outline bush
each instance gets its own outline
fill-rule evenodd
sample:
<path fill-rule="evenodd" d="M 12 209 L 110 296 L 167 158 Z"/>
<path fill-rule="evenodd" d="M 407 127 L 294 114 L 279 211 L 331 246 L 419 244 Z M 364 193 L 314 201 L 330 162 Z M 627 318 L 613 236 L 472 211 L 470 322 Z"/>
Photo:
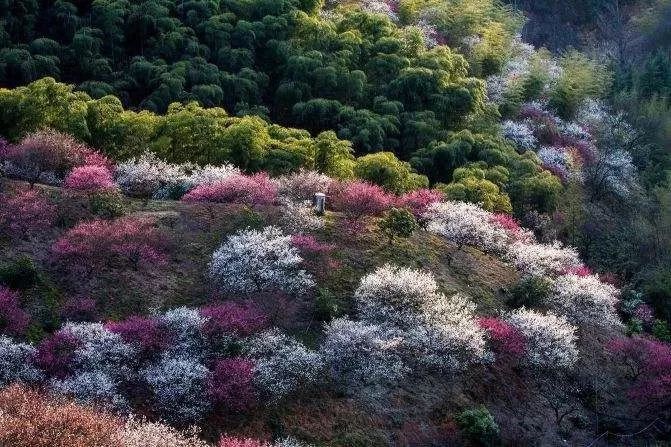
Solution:
<path fill-rule="evenodd" d="M 377 185 L 392 193 L 398 194 L 424 187 L 428 187 L 428 179 L 424 176 L 413 173 L 409 164 L 401 161 L 391 152 L 377 152 L 377 153 L 366 155 L 358 159 L 354 170 L 355 175 L 359 178 Z"/>
<path fill-rule="evenodd" d="M 38 272 L 32 259 L 26 256 L 22 256 L 13 261 L 4 263 L 0 267 L 0 284 L 3 284 L 12 289 L 16 289 L 23 290 L 28 289 L 34 286 L 39 278 Z"/>
<path fill-rule="evenodd" d="M 185 195 L 182 200 L 188 202 L 205 202 L 228 203 L 236 203 L 250 205 L 269 205 L 274 203 L 277 198 L 277 186 L 265 172 L 251 176 L 247 176 L 239 174 L 234 174 L 220 181 L 214 183 L 204 184 L 196 187 Z"/>
<path fill-rule="evenodd" d="M 114 219 L 123 216 L 126 211 L 123 196 L 115 190 L 95 192 L 89 196 L 89 206 L 92 213 L 97 216 L 104 219 Z"/>
<path fill-rule="evenodd" d="M 183 433 L 169 426 L 159 422 L 151 422 L 130 417 L 126 422 L 121 433 L 122 447 L 210 447 L 210 444 L 198 438 L 198 432 L 194 429 L 190 429 Z"/>
<path fill-rule="evenodd" d="M 15 336 L 19 336 L 24 334 L 28 326 L 30 319 L 30 315 L 20 308 L 19 295 L 11 290 L 0 285 L 0 333 Z"/>
<path fill-rule="evenodd" d="M 19 385 L 14 385 L 0 391 L 0 445 L 7 447 L 116 447 L 122 444 L 117 435 L 120 421 L 113 416 L 64 400 L 51 398 Z"/>
<path fill-rule="evenodd" d="M 393 241 L 394 237 L 409 238 L 418 227 L 417 221 L 412 213 L 406 209 L 400 208 L 393 208 L 387 212 L 379 224 L 380 230 L 388 237 L 390 243 Z"/>
<path fill-rule="evenodd" d="M 632 399 L 644 406 L 657 405 L 666 406 L 671 396 L 671 344 L 666 343 L 641 337 L 631 337 L 611 340 L 606 347 L 628 368 L 628 374 L 632 382 L 629 394 Z"/>
<path fill-rule="evenodd" d="M 460 413 L 456 418 L 458 424 L 464 435 L 473 441 L 486 446 L 496 445 L 499 440 L 499 434 L 500 430 L 498 425 L 486 407 L 483 406 L 467 410 Z"/>
<path fill-rule="evenodd" d="M 74 168 L 65 179 L 63 186 L 70 189 L 91 194 L 97 192 L 113 190 L 117 188 L 111 173 L 105 166 L 84 165 Z"/>
<path fill-rule="evenodd" d="M 527 347 L 526 354 L 526 360 L 531 367 L 555 369 L 571 368 L 578 359 L 578 350 L 576 346 L 576 328 L 570 324 L 564 317 L 559 317 L 551 313 L 543 314 L 521 308 L 510 313 L 506 319 L 507 323 L 516 328 L 523 336 Z"/>
<path fill-rule="evenodd" d="M 241 412 L 249 409 L 255 404 L 256 396 L 253 384 L 253 374 L 254 366 L 253 362 L 247 359 L 239 358 L 228 358 L 216 361 L 208 381 L 208 394 L 214 407 L 229 412 Z"/>
<path fill-rule="evenodd" d="M 7 162 L 5 168 L 9 175 L 35 183 L 39 181 L 51 184 L 59 184 L 70 170 L 75 167 L 87 164 L 108 165 L 109 161 L 105 157 L 68 135 L 51 130 L 42 130 L 26 136 L 16 145 L 10 147 L 5 156 Z"/>
<path fill-rule="evenodd" d="M 55 222 L 56 216 L 56 208 L 36 190 L 31 189 L 22 191 L 13 196 L 6 196 L 0 197 L 0 228 L 4 228 L 7 233 L 20 237 L 25 237 L 31 234 L 49 230 Z"/>
<path fill-rule="evenodd" d="M 619 291 L 612 285 L 602 282 L 597 275 L 579 276 L 574 274 L 560 275 L 555 282 L 552 293 L 546 303 L 554 311 L 565 316 L 570 321 L 577 324 L 592 325 L 605 327 L 610 326 L 618 327 L 621 323 L 617 314 L 616 306 L 619 301 Z"/>
<path fill-rule="evenodd" d="M 352 218 L 357 219 L 365 215 L 379 215 L 392 205 L 394 198 L 378 186 L 363 182 L 349 182 L 349 183 L 333 185 L 332 189 L 329 191 L 331 198 L 331 206 L 333 210 L 343 212 Z"/>
<path fill-rule="evenodd" d="M 321 380 L 324 368 L 323 362 L 319 354 L 308 349 L 300 343 L 275 329 L 271 329 L 258 335 L 249 341 L 245 348 L 246 355 L 255 361 L 254 382 L 256 387 L 272 402 L 277 402 L 300 390 L 304 390 Z"/>
<path fill-rule="evenodd" d="M 170 421 L 176 423 L 190 423 L 200 421 L 210 409 L 206 396 L 207 378 L 209 373 L 206 367 L 196 360 L 189 358 L 171 358 L 164 356 L 161 360 L 141 372 L 142 376 L 152 390 L 154 401 L 159 411 Z"/>
<path fill-rule="evenodd" d="M 154 265 L 163 263 L 165 255 L 165 241 L 163 235 L 155 228 L 152 220 L 127 217 L 109 221 L 96 220 L 79 224 L 62 235 L 52 246 L 52 252 L 59 261 L 64 262 L 69 269 L 74 270 L 85 268 L 89 269 L 109 266 L 114 262 L 129 265 L 136 269 L 142 264 L 147 265 Z"/>
<path fill-rule="evenodd" d="M 314 171 L 308 171 L 302 170 L 298 172 L 276 178 L 276 181 L 280 195 L 286 197 L 294 201 L 312 201 L 315 193 L 326 193 L 333 182 L 331 178 L 323 174 L 318 173 Z"/>
<path fill-rule="evenodd" d="M 427 211 L 430 205 L 441 201 L 444 199 L 444 195 L 440 191 L 423 188 L 405 194 L 399 197 L 395 204 L 399 207 L 406 208 L 412 212 L 416 219 L 420 219 Z"/>
<path fill-rule="evenodd" d="M 296 248 L 292 245 L 290 236 L 284 236 L 278 228 L 270 226 L 261 231 L 251 230 L 245 230 L 228 237 L 226 241 L 213 253 L 209 267 L 211 276 L 221 291 L 225 293 L 234 292 L 247 294 L 271 290 L 280 290 L 288 293 L 303 294 L 314 286 L 314 282 L 311 276 L 299 267 L 302 260 Z"/>
<path fill-rule="evenodd" d="M 509 305 L 513 307 L 536 307 L 542 303 L 546 302 L 552 291 L 552 282 L 543 276 L 529 276 L 523 278 L 510 290 L 509 299 Z"/>
<path fill-rule="evenodd" d="M 35 354 L 35 350 L 31 345 L 20 343 L 16 343 L 6 336 L 0 335 L 0 387 L 5 387 L 16 382 L 24 382 L 26 383 L 35 382 L 42 378 L 41 372 L 34 366 Z"/>
<path fill-rule="evenodd" d="M 72 364 L 76 350 L 81 344 L 74 335 L 66 331 L 61 330 L 52 334 L 46 338 L 38 345 L 36 355 L 36 364 L 50 377 L 62 378 L 66 376 L 71 372 Z"/>
<path fill-rule="evenodd" d="M 156 354 L 170 345 L 170 340 L 168 331 L 157 319 L 149 317 L 137 316 L 132 316 L 120 322 L 108 322 L 104 327 L 111 332 L 120 335 L 124 342 L 134 346 L 139 352 L 142 358 L 147 358 Z"/>
<path fill-rule="evenodd" d="M 342 314 L 342 303 L 333 292 L 326 288 L 320 288 L 317 293 L 314 306 L 314 316 L 317 320 L 327 322 Z"/>
<path fill-rule="evenodd" d="M 206 319 L 203 328 L 204 333 L 213 338 L 224 337 L 245 337 L 253 334 L 267 327 L 269 323 L 268 317 L 257 307 L 253 301 L 247 301 L 243 302 L 226 302 L 221 304 L 205 307 L 200 310 L 202 316 Z"/>
<path fill-rule="evenodd" d="M 479 318 L 478 323 L 488 334 L 495 352 L 501 356 L 516 359 L 520 358 L 524 355 L 526 348 L 526 342 L 522 334 L 515 328 L 508 323 L 498 318 Z"/>

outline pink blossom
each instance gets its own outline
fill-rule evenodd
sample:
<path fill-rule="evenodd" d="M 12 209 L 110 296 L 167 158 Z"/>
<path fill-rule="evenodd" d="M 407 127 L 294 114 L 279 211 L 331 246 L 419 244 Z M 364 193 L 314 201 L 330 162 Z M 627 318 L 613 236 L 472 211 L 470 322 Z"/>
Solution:
<path fill-rule="evenodd" d="M 659 402 L 664 403 L 671 399 L 671 344 L 642 337 L 612 339 L 606 347 L 615 355 L 629 368 L 630 376 L 633 382 L 629 392 L 630 397 L 645 404 Z"/>
<path fill-rule="evenodd" d="M 269 322 L 267 316 L 251 301 L 243 302 L 227 302 L 220 304 L 206 307 L 201 310 L 201 315 L 207 318 L 206 322 L 203 329 L 205 333 L 211 336 L 231 335 L 240 336 L 247 336 L 255 333 L 267 327 Z"/>
<path fill-rule="evenodd" d="M 37 347 L 36 360 L 37 365 L 50 376 L 58 378 L 63 378 L 70 372 L 71 364 L 74 357 L 74 354 L 80 343 L 75 336 L 68 331 L 64 330 L 60 330 L 42 341 Z"/>
<path fill-rule="evenodd" d="M 18 235 L 24 236 L 27 234 L 48 229 L 52 226 L 56 217 L 56 207 L 43 198 L 39 192 L 33 189 L 21 191 L 16 196 L 4 196 L 0 198 L 0 227 L 6 227 L 9 232 Z"/>
<path fill-rule="evenodd" d="M 19 295 L 15 292 L 5 287 L 0 286 L 0 332 L 15 336 L 24 334 L 30 320 L 30 316 L 20 308 Z"/>
<path fill-rule="evenodd" d="M 250 408 L 254 405 L 256 398 L 253 382 L 253 375 L 254 365 L 251 360 L 238 357 L 219 360 L 215 363 L 208 382 L 208 393 L 214 405 L 229 411 L 239 412 L 244 411 Z"/>
<path fill-rule="evenodd" d="M 90 268 L 94 266 L 109 265 L 113 260 L 128 263 L 137 268 L 140 262 L 147 264 L 161 264 L 164 260 L 165 241 L 162 234 L 155 228 L 153 220 L 126 217 L 111 221 L 97 220 L 81 223 L 69 230 L 53 244 L 52 251 L 58 259 L 67 263 L 72 267 L 83 266 Z"/>
<path fill-rule="evenodd" d="M 323 254 L 328 254 L 334 249 L 334 245 L 321 243 L 312 235 L 297 234 L 291 235 L 291 241 L 293 245 L 297 248 L 302 251 Z"/>
<path fill-rule="evenodd" d="M 334 184 L 329 191 L 331 198 L 331 205 L 334 210 L 344 212 L 356 219 L 366 215 L 379 215 L 392 206 L 394 201 L 394 197 L 387 193 L 379 186 L 365 182 L 357 181 L 341 184 Z"/>
<path fill-rule="evenodd" d="M 114 189 L 117 187 L 114 181 L 111 172 L 104 166 L 87 165 L 74 168 L 66 178 L 64 182 L 65 187 L 79 191 L 88 192 L 104 191 Z"/>
<path fill-rule="evenodd" d="M 233 174 L 223 180 L 198 186 L 185 195 L 181 200 L 189 202 L 240 203 L 250 205 L 268 205 L 272 204 L 276 201 L 278 192 L 276 184 L 270 178 L 266 173 L 260 173 L 252 176 L 248 176 L 240 174 Z"/>
<path fill-rule="evenodd" d="M 593 274 L 592 270 L 588 266 L 582 265 L 576 266 L 570 266 L 563 270 L 560 274 L 567 275 L 573 275 L 583 277 L 589 276 Z"/>
<path fill-rule="evenodd" d="M 417 218 L 421 217 L 427 210 L 430 205 L 434 203 L 439 202 L 444 199 L 444 195 L 439 190 L 432 190 L 424 188 L 407 193 L 398 198 L 396 202 L 397 206 L 408 208 L 415 216 Z"/>
<path fill-rule="evenodd" d="M 526 346 L 526 342 L 523 336 L 519 330 L 505 321 L 495 318 L 480 318 L 478 321 L 479 326 L 485 330 L 489 335 L 495 350 L 500 354 L 517 358 L 521 357 L 525 352 Z"/>
<path fill-rule="evenodd" d="M 168 333 L 165 327 L 160 324 L 155 318 L 139 316 L 132 316 L 122 321 L 105 323 L 105 328 L 111 332 L 119 334 L 126 343 L 138 345 L 143 354 L 147 356 L 164 349 L 169 345 Z"/>

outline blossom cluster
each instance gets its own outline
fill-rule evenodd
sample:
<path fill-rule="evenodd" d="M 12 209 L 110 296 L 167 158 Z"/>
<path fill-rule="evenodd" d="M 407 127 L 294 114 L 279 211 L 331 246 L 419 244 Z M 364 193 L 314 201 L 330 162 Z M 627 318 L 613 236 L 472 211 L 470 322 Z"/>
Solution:
<path fill-rule="evenodd" d="M 213 253 L 209 267 L 210 275 L 220 290 L 225 293 L 239 293 L 248 294 L 262 291 L 275 290 L 300 295 L 305 293 L 315 285 L 311 275 L 301 268 L 302 258 L 297 249 L 292 243 L 291 236 L 284 235 L 278 227 L 269 226 L 260 231 L 254 230 L 242 230 L 228 237 L 224 243 Z"/>
<path fill-rule="evenodd" d="M 109 168 L 112 164 L 106 157 L 70 136 L 50 129 L 35 132 L 26 136 L 17 145 L 8 145 L 0 156 L 0 167 L 10 177 L 28 181 L 32 183 L 39 182 L 49 184 L 60 185 L 67 174 L 74 168 L 87 165 Z"/>
<path fill-rule="evenodd" d="M 381 387 L 395 383 L 410 371 L 419 368 L 431 371 L 456 372 L 471 364 L 484 361 L 488 356 L 485 346 L 484 333 L 478 325 L 474 315 L 475 307 L 470 301 L 458 295 L 449 298 L 439 292 L 435 281 L 431 274 L 407 268 L 386 265 L 363 277 L 355 293 L 356 308 L 359 321 L 344 319 L 333 320 L 325 329 L 325 340 L 322 346 L 324 357 L 336 380 L 346 383 L 350 386 L 366 386 Z"/>
<path fill-rule="evenodd" d="M 155 226 L 153 220 L 141 218 L 124 217 L 113 221 L 101 220 L 95 220 L 81 223 L 70 229 L 59 238 L 52 246 L 52 251 L 56 258 L 72 269 L 101 267 L 114 262 L 129 264 L 136 268 L 141 264 L 146 265 L 160 264 L 165 260 L 166 244 L 164 236 Z"/>
<path fill-rule="evenodd" d="M 142 390 L 149 395 L 156 413 L 167 420 L 179 423 L 199 421 L 213 410 L 235 413 L 246 411 L 256 405 L 258 397 L 264 397 L 266 402 L 276 402 L 320 380 L 324 368 L 320 355 L 277 330 L 264 331 L 270 321 L 252 302 L 225 302 L 200 309 L 179 308 L 149 317 L 134 316 L 122 321 L 104 323 L 67 323 L 59 330 L 45 338 L 37 347 L 16 342 L 5 336 L 0 336 L 0 385 L 17 382 L 46 384 L 52 391 L 72 397 L 79 401 L 127 411 L 132 407 L 128 392 Z M 243 356 L 234 356 L 232 352 L 241 352 Z"/>

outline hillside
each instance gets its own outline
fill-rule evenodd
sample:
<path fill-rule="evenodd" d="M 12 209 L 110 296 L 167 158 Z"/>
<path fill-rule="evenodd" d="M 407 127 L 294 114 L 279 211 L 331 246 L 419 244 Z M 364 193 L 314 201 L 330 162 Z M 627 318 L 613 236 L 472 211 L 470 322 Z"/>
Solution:
<path fill-rule="evenodd" d="M 671 58 L 668 34 L 669 0 L 567 2 L 475 0 L 21 0 L 0 2 L 0 446 L 5 447 L 314 447 L 586 445 L 663 445 L 671 439 L 671 150 Z"/>

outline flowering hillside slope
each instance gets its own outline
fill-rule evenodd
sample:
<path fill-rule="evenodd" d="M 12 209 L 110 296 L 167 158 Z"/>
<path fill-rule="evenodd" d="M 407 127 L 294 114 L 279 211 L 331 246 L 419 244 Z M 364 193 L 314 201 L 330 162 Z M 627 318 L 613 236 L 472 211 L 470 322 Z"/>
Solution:
<path fill-rule="evenodd" d="M 200 194 L 195 172 L 182 181 L 182 201 L 157 201 L 131 198 L 140 190 L 147 196 L 174 187 L 149 168 L 133 171 L 127 163 L 102 174 L 104 181 L 72 180 L 57 188 L 12 181 L 3 182 L 4 233 L 2 287 L 2 384 L 38 385 L 50 396 L 62 395 L 125 417 L 132 413 L 180 426 L 199 424 L 205 439 L 222 435 L 219 446 L 273 438 L 268 418 L 276 418 L 283 431 L 311 443 L 385 445 L 442 445 L 472 438 L 466 421 L 469 409 L 484 404 L 496 425 L 495 436 L 518 442 L 538 438 L 555 443 L 553 430 L 571 427 L 575 441 L 589 439 L 589 412 L 604 410 L 585 401 L 583 387 L 596 386 L 606 374 L 616 382 L 600 393 L 640 396 L 638 401 L 604 400 L 613 417 L 654 408 L 666 398 L 664 369 L 646 369 L 647 358 L 631 357 L 619 318 L 619 290 L 583 264 L 576 251 L 557 242 L 543 243 L 509 216 L 488 212 L 472 204 L 444 200 L 436 190 L 396 196 L 364 183 L 341 182 L 309 172 L 273 179 L 261 176 L 246 177 L 231 169 L 211 168 L 212 179 L 202 184 L 215 194 Z M 627 356 L 646 372 L 629 385 L 618 356 Z M 327 191 L 328 212 L 320 217 L 304 199 L 319 191 Z M 392 210 L 408 210 L 409 222 L 418 222 L 407 231 L 394 222 Z M 528 410 L 520 414 L 512 395 L 524 396 Z M 521 431 L 514 427 L 523 421 L 541 426 Z M 133 425 L 132 430 L 164 430 L 157 426 Z M 103 189 L 78 188 L 81 183 L 102 184 Z M 67 178 L 76 178 L 87 166 L 74 168 Z M 134 438 L 133 431 L 106 435 Z M 321 427 L 315 427 L 314 410 L 320 413 Z M 234 440 L 236 434 L 262 439 Z M 649 350 L 668 349 L 660 343 Z"/>

